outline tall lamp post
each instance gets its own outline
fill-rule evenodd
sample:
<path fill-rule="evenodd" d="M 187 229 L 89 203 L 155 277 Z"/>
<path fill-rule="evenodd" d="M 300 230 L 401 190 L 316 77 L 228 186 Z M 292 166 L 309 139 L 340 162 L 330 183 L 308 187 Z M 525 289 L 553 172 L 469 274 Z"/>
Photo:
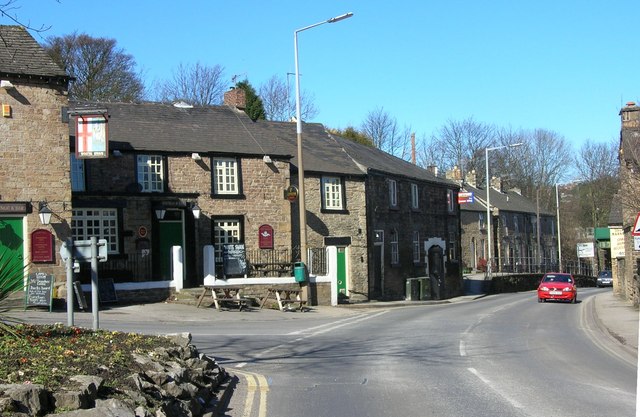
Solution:
<path fill-rule="evenodd" d="M 487 222 L 487 275 L 490 280 L 492 277 L 492 258 L 491 221 L 490 195 L 490 191 L 489 160 L 489 151 L 520 146 L 524 143 L 517 143 L 513 144 L 485 148 L 485 167 L 486 181 L 485 185 L 486 189 L 486 198 L 487 208 L 486 207 Z"/>
<path fill-rule="evenodd" d="M 297 136 L 298 183 L 299 191 L 299 218 L 300 240 L 301 261 L 306 265 L 307 263 L 307 246 L 306 223 L 305 189 L 304 184 L 304 171 L 302 145 L 302 128 L 301 111 L 300 88 L 299 66 L 298 57 L 298 33 L 327 23 L 334 23 L 352 17 L 353 13 L 350 12 L 339 16 L 295 30 L 294 35 L 295 70 L 296 90 L 296 114 Z"/>

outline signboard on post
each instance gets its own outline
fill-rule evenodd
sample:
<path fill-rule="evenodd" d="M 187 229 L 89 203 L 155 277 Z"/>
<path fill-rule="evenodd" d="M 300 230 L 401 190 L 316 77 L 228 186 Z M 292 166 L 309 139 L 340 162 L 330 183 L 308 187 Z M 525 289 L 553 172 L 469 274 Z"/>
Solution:
<path fill-rule="evenodd" d="M 79 240 L 73 242 L 73 259 L 78 262 L 91 262 L 91 240 Z M 98 261 L 102 262 L 106 262 L 108 260 L 107 249 L 107 243 L 106 239 L 98 239 Z"/>
<path fill-rule="evenodd" d="M 577 246 L 577 252 L 578 258 L 590 258 L 595 256 L 594 246 L 593 242 L 589 242 L 587 243 L 578 243 Z"/>
<path fill-rule="evenodd" d="M 625 249 L 624 232 L 622 228 L 610 228 L 611 258 L 621 258 L 625 257 Z"/>

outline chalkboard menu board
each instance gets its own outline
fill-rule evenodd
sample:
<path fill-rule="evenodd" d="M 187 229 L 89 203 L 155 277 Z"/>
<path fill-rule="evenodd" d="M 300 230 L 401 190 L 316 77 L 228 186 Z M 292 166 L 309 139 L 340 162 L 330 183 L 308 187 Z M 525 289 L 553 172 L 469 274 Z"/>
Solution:
<path fill-rule="evenodd" d="M 223 247 L 223 267 L 225 276 L 238 275 L 246 275 L 247 268 L 246 263 L 246 252 L 244 244 L 225 244 Z"/>
<path fill-rule="evenodd" d="M 25 307 L 38 306 L 48 306 L 50 311 L 52 306 L 52 292 L 54 279 L 53 275 L 42 273 L 34 273 L 29 275 L 28 279 L 25 303 Z"/>
<path fill-rule="evenodd" d="M 103 303 L 117 302 L 117 296 L 113 279 L 109 278 L 103 278 L 98 280 L 98 289 L 99 301 Z"/>

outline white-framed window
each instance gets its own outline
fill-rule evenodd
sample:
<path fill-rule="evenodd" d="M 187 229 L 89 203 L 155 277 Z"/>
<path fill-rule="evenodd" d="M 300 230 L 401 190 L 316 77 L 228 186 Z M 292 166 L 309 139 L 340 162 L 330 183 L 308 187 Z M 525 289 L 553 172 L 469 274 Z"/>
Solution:
<path fill-rule="evenodd" d="M 324 209 L 333 210 L 343 210 L 343 196 L 342 183 L 341 178 L 337 177 L 322 177 L 322 203 Z"/>
<path fill-rule="evenodd" d="M 391 260 L 391 264 L 399 264 L 399 253 L 398 238 L 398 234 L 397 232 L 394 228 L 390 233 L 390 246 Z"/>
<path fill-rule="evenodd" d="M 420 239 L 420 233 L 417 231 L 413 231 L 412 238 L 413 258 L 413 262 L 418 264 L 421 260 Z"/>
<path fill-rule="evenodd" d="M 76 158 L 75 154 L 71 152 L 70 157 L 71 181 L 71 187 L 72 191 L 86 191 L 85 180 L 85 166 L 84 159 L 80 159 Z"/>
<path fill-rule="evenodd" d="M 238 169 L 238 161 L 234 158 L 213 158 L 213 194 L 218 195 L 238 195 L 240 192 Z"/>
<path fill-rule="evenodd" d="M 114 208 L 87 208 L 85 209 L 73 209 L 71 223 L 72 235 L 74 240 L 88 240 L 95 235 L 98 239 L 107 239 L 107 252 L 110 254 L 119 254 L 118 217 L 118 210 Z"/>
<path fill-rule="evenodd" d="M 389 198 L 390 206 L 393 207 L 397 207 L 398 203 L 397 198 L 397 184 L 396 180 L 389 179 L 391 180 L 388 181 L 389 187 Z"/>
<path fill-rule="evenodd" d="M 485 230 L 486 228 L 485 214 L 483 213 L 478 213 L 478 222 L 479 230 Z"/>
<path fill-rule="evenodd" d="M 142 188 L 142 192 L 164 192 L 164 170 L 163 157 L 158 155 L 137 155 L 137 172 L 138 182 Z"/>
<path fill-rule="evenodd" d="M 220 263 L 224 260 L 222 258 L 223 246 L 225 244 L 241 243 L 242 229 L 242 221 L 238 218 L 229 218 L 225 219 L 213 219 L 214 233 L 214 242 L 216 262 Z"/>
<path fill-rule="evenodd" d="M 413 183 L 411 185 L 411 205 L 412 209 L 418 209 L 419 207 L 419 189 L 417 184 Z"/>

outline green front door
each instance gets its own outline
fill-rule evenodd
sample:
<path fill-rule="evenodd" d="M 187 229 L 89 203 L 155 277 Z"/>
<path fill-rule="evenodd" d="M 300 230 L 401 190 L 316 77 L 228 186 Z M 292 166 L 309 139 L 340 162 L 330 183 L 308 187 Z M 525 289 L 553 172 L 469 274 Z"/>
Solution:
<path fill-rule="evenodd" d="M 346 257 L 346 247 L 337 247 L 337 283 L 338 297 L 347 296 L 347 288 Z"/>
<path fill-rule="evenodd" d="M 182 214 L 182 210 L 167 210 L 164 219 L 159 222 L 159 232 L 157 237 L 159 244 L 159 266 L 160 278 L 163 280 L 172 280 L 171 267 L 171 248 L 174 246 L 181 246 L 183 249 L 183 267 L 185 264 L 184 236 L 183 232 L 184 228 Z"/>
<path fill-rule="evenodd" d="M 23 218 L 0 218 L 0 257 L 9 256 L 5 259 L 10 259 L 8 267 L 13 268 L 21 269 L 24 265 L 23 228 Z"/>

